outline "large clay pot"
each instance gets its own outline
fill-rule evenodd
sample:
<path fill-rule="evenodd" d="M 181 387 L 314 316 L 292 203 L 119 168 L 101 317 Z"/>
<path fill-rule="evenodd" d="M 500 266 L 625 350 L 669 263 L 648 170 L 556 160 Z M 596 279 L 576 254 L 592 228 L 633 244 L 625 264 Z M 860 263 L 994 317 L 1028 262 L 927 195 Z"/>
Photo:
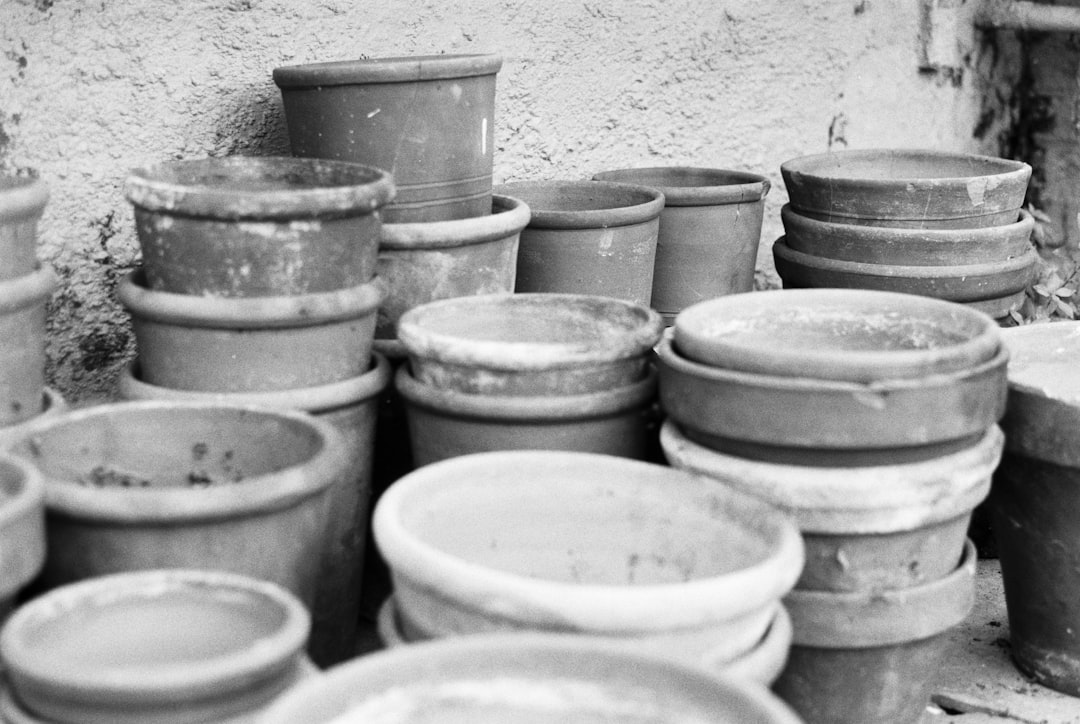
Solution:
<path fill-rule="evenodd" d="M 988 227 L 1014 223 L 1022 206 L 1032 168 L 1023 162 L 994 157 L 924 150 L 874 149 L 838 151 L 800 157 L 783 163 L 781 171 L 793 210 L 806 216 L 836 223 L 927 229 Z"/>
<path fill-rule="evenodd" d="M 137 232 L 148 286 L 152 289 L 181 294 L 238 297 L 278 296 L 326 292 L 367 283 L 374 273 L 381 223 L 377 211 L 395 195 L 393 181 L 384 170 L 355 164 L 307 159 L 240 156 L 169 162 L 131 172 L 124 191 L 134 206 Z"/>
<path fill-rule="evenodd" d="M 658 188 L 664 194 L 665 204 L 659 218 L 659 230 L 650 305 L 662 314 L 669 324 L 681 309 L 700 301 L 728 294 L 752 291 L 765 201 L 771 183 L 762 175 L 725 169 L 684 167 L 651 167 L 605 171 L 594 175 L 594 180 L 628 183 Z"/>
<path fill-rule="evenodd" d="M 21 437 L 27 428 L 40 419 L 47 419 L 62 413 L 68 409 L 68 405 L 60 393 L 49 387 L 45 387 L 42 396 L 41 410 L 39 414 L 22 422 L 16 424 L 0 427 L 0 447 L 9 440 Z"/>
<path fill-rule="evenodd" d="M 475 633 L 522 630 L 583 633 L 698 665 L 704 656 L 734 658 L 757 645 L 775 615 L 776 601 L 794 585 L 803 563 L 803 545 L 794 523 L 771 506 L 706 479 L 661 466 L 608 456 L 547 450 L 470 455 L 421 468 L 397 481 L 378 502 L 372 522 L 377 544 L 391 568 L 402 629 L 408 639 Z"/>
<path fill-rule="evenodd" d="M 974 605 L 975 547 L 967 543 L 961 563 L 950 575 L 915 587 L 892 591 L 873 590 L 856 592 L 792 591 L 785 599 L 794 624 L 793 644 L 787 665 L 773 688 L 808 724 L 866 724 L 873 721 L 891 724 L 915 724 L 922 721 L 936 676 L 949 648 L 948 630 L 965 620 Z"/>
<path fill-rule="evenodd" d="M 490 212 L 494 145 L 494 106 L 496 75 L 502 64 L 501 56 L 493 54 L 462 55 L 450 54 L 361 59 L 274 68 L 273 77 L 281 92 L 292 153 L 297 156 L 355 161 L 391 171 L 397 187 L 397 198 L 384 210 L 384 219 L 391 223 L 431 222 L 480 216 Z"/>
<path fill-rule="evenodd" d="M 497 194 L 492 200 L 491 214 L 452 221 L 384 225 L 378 257 L 377 273 L 387 287 L 388 293 L 379 310 L 376 338 L 395 339 L 398 319 L 409 309 L 434 300 L 471 295 L 514 292 L 519 238 L 530 217 L 529 207 L 522 201 Z"/>
<path fill-rule="evenodd" d="M 368 370 L 378 307 L 386 293 L 379 279 L 337 291 L 288 296 L 249 298 L 210 297 L 158 291 L 148 288 L 140 270 L 121 279 L 117 297 L 130 313 L 139 351 L 143 379 L 151 384 L 181 390 L 215 392 L 246 392 L 284 390 L 328 384 L 357 377 Z"/>
<path fill-rule="evenodd" d="M 48 266 L 41 266 L 30 273 L 0 282 L 0 339 L 5 340 L 0 350 L 0 426 L 10 426 L 37 416 L 42 410 L 45 383 L 44 372 L 46 360 L 46 305 L 57 284 L 56 276 Z"/>
<path fill-rule="evenodd" d="M 36 465 L 46 479 L 47 557 L 39 582 L 45 588 L 108 573 L 157 568 L 201 568 L 230 571 L 279 583 L 311 606 L 314 600 L 326 530 L 330 488 L 345 475 L 349 460 L 341 434 L 328 422 L 297 412 L 199 402 L 162 401 L 114 403 L 74 410 L 30 426 L 23 438 L 9 442 L 10 451 Z"/>
<path fill-rule="evenodd" d="M 324 724 L 347 721 L 373 721 L 388 714 L 398 722 L 445 721 L 456 719 L 477 724 L 641 721 L 646 722 L 738 721 L 742 724 L 798 724 L 798 720 L 782 702 L 758 685 L 713 677 L 699 669 L 635 652 L 613 651 L 588 639 L 517 634 L 491 635 L 417 644 L 368 656 L 340 666 L 289 693 L 266 714 L 262 724 Z"/>
<path fill-rule="evenodd" d="M 302 653 L 309 629 L 309 616 L 300 601 L 278 586 L 228 573 L 188 570 L 115 574 L 65 586 L 28 602 L 13 615 L 0 632 L 0 651 L 9 688 L 0 702 L 0 720 L 14 724 L 50 722 L 64 724 L 193 724 L 207 722 L 253 722 L 258 712 L 293 685 L 312 675 Z"/>
<path fill-rule="evenodd" d="M 598 181 L 540 181 L 510 183 L 497 187 L 497 192 L 519 198 L 529 205 L 532 215 L 528 226 L 522 231 L 518 257 L 516 291 L 579 294 L 607 296 L 649 306 L 651 299 L 660 214 L 664 207 L 664 193 L 651 187 Z"/>
<path fill-rule="evenodd" d="M 13 608 L 19 591 L 39 573 L 45 561 L 45 487 L 41 474 L 30 464 L 17 458 L 5 455 L 0 457 L 0 547 L 5 553 L 0 559 L 0 622 L 4 619 Z"/>
<path fill-rule="evenodd" d="M 20 177 L 2 176 L 0 180 L 0 261 L 0 281 L 11 279 L 32 273 L 37 265 L 36 254 L 37 226 L 48 200 L 48 188 L 44 182 L 34 177 Z"/>

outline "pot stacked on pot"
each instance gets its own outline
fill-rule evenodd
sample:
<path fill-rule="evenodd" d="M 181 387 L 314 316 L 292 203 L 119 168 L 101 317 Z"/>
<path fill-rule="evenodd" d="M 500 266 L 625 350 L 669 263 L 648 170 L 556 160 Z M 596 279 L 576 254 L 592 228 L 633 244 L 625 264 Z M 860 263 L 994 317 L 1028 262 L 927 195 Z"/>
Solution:
<path fill-rule="evenodd" d="M 930 683 L 944 653 L 947 630 L 964 619 L 973 603 L 975 551 L 965 537 L 973 508 L 986 497 L 1002 448 L 1002 433 L 996 425 L 1004 410 L 1006 359 L 997 325 L 989 316 L 956 303 L 872 290 L 771 290 L 724 297 L 684 309 L 658 347 L 661 404 L 668 416 L 660 435 L 663 448 L 672 466 L 708 476 L 781 507 L 796 518 L 806 543 L 806 564 L 794 591 L 784 599 L 795 625 L 791 658 L 774 688 L 809 722 L 918 722 L 928 701 Z"/>
<path fill-rule="evenodd" d="M 1029 241 L 1034 221 L 1022 207 L 1032 168 L 1024 163 L 995 157 L 913 150 L 860 150 L 825 153 L 792 159 L 780 167 L 791 202 L 781 210 L 786 234 L 773 245 L 774 262 L 785 288 L 859 288 L 910 293 L 963 303 L 1001 320 L 1019 307 L 1036 268 L 1037 253 Z"/>

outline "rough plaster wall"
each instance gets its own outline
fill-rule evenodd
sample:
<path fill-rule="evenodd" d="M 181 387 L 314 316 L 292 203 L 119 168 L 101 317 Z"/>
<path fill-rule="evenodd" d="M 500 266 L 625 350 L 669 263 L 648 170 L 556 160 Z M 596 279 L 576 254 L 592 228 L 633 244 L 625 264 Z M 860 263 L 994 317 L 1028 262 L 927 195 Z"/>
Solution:
<path fill-rule="evenodd" d="M 902 146 L 978 151 L 987 143 L 974 137 L 982 90 L 979 73 L 937 74 L 918 71 L 919 3 L 878 0 L 501 0 L 347 2 L 342 0 L 141 0 L 0 0 L 0 171 L 34 170 L 48 181 L 53 195 L 40 228 L 39 257 L 58 269 L 64 284 L 51 306 L 49 379 L 74 400 L 110 394 L 120 365 L 135 352 L 124 314 L 113 297 L 116 280 L 139 259 L 130 207 L 121 192 L 129 168 L 166 159 L 232 154 L 282 154 L 288 152 L 279 96 L 269 74 L 277 65 L 355 57 L 450 52 L 501 52 L 506 60 L 498 81 L 496 181 L 584 177 L 602 169 L 631 165 L 694 164 L 765 172 L 772 180 L 760 261 L 764 283 L 776 283 L 767 244 L 780 234 L 779 207 L 787 199 L 779 179 L 779 163 L 798 155 L 845 147 Z"/>

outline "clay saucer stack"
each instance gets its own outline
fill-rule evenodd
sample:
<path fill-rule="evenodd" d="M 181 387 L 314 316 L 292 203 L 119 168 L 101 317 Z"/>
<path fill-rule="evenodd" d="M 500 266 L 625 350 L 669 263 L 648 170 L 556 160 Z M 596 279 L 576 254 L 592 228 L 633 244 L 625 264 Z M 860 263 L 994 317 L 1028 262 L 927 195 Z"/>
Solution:
<path fill-rule="evenodd" d="M 993 157 L 917 150 L 859 150 L 813 155 L 790 160 L 780 167 L 791 201 L 781 211 L 786 234 L 773 247 L 775 266 L 786 288 L 859 288 L 910 293 L 964 303 L 1001 320 L 1020 305 L 1038 256 L 1029 241 L 1034 221 L 1021 207 L 1032 169 L 1026 163 Z"/>

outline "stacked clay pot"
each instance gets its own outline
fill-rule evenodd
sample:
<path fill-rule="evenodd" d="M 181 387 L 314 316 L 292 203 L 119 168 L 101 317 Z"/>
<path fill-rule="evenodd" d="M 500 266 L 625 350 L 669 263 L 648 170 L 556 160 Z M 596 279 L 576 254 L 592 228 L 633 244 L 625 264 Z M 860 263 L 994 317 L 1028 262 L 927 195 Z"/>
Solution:
<path fill-rule="evenodd" d="M 858 288 L 911 293 L 968 304 L 1000 320 L 1019 307 L 1035 271 L 1037 253 L 1029 241 L 1034 220 L 1022 207 L 1032 168 L 1024 163 L 995 157 L 917 150 L 850 150 L 795 158 L 780 166 L 791 202 L 781 210 L 785 234 L 773 247 L 775 266 L 786 288 Z"/>
<path fill-rule="evenodd" d="M 794 590 L 784 599 L 794 625 L 792 652 L 774 689 L 809 722 L 918 722 L 928 702 L 930 684 L 945 652 L 947 631 L 965 618 L 974 601 L 975 550 L 966 537 L 972 510 L 988 495 L 992 473 L 1000 458 L 1004 437 L 996 424 L 1004 412 L 1006 355 L 998 326 L 988 315 L 961 304 L 875 290 L 771 290 L 723 297 L 684 309 L 658 347 L 661 404 L 668 416 L 660 435 L 663 450 L 674 467 L 708 476 L 781 507 L 797 520 L 806 544 L 806 565 Z"/>

